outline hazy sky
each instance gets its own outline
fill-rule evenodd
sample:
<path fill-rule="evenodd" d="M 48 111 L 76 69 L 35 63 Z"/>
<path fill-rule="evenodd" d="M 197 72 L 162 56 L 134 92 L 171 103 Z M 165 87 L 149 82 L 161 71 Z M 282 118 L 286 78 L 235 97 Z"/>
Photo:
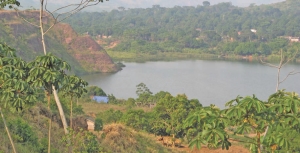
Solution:
<path fill-rule="evenodd" d="M 115 9 L 121 6 L 125 7 L 126 8 L 143 8 L 152 7 L 152 5 L 156 5 L 157 4 L 163 7 L 172 7 L 176 5 L 181 6 L 193 6 L 202 5 L 203 0 L 112 0 L 108 1 L 105 1 L 104 3 L 85 9 L 85 11 L 99 11 Z M 254 3 L 258 5 L 264 4 L 268 4 L 285 1 L 286 0 L 208 0 L 212 5 L 223 2 L 232 2 L 233 5 L 244 7 L 248 6 L 252 3 Z M 53 10 L 53 8 L 77 2 L 80 2 L 80 0 L 48 0 L 49 7 L 50 5 Z M 20 1 L 22 6 L 26 8 L 32 6 L 36 8 L 38 7 L 39 0 L 18 0 Z"/>

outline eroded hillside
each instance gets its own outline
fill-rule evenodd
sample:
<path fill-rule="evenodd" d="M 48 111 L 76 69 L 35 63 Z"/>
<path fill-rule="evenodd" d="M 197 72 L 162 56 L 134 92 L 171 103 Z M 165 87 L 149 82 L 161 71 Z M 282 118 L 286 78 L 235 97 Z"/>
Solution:
<path fill-rule="evenodd" d="M 116 72 L 118 69 L 104 49 L 98 44 L 89 36 L 80 36 L 74 31 L 70 25 L 62 23 L 58 23 L 53 29 L 46 34 L 46 44 L 48 51 L 60 57 L 70 63 L 74 72 L 78 74 L 81 73 L 112 72 Z M 16 48 L 18 54 L 26 60 L 30 60 L 38 55 L 42 55 L 43 53 L 38 27 L 36 27 L 24 21 L 18 15 L 15 11 L 8 11 L 0 10 L 0 41 L 4 42 L 15 48 Z M 38 11 L 23 11 L 18 14 L 34 24 L 38 22 L 39 13 Z M 47 28 L 50 24 L 54 22 L 49 17 L 45 17 L 43 22 Z"/>

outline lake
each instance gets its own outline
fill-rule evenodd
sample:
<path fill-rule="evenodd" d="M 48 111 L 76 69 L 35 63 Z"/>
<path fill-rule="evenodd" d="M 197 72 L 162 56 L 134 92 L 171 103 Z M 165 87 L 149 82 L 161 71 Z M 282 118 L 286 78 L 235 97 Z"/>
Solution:
<path fill-rule="evenodd" d="M 126 65 L 121 72 L 110 74 L 95 74 L 83 76 L 81 77 L 90 83 L 88 85 L 95 85 L 100 87 L 108 94 L 112 94 L 119 99 L 136 98 L 136 85 L 142 82 L 146 84 L 149 89 L 154 93 L 161 91 L 169 91 L 174 97 L 178 94 L 186 94 L 189 99 L 197 99 L 205 106 L 212 104 L 214 104 L 221 108 L 224 108 L 226 102 L 235 98 L 239 95 L 242 96 L 252 96 L 254 93 L 260 100 L 267 100 L 268 96 L 275 92 L 277 76 L 277 69 L 266 66 L 259 63 L 244 62 L 238 61 L 223 61 L 201 60 L 187 60 L 185 61 L 166 61 L 139 63 L 123 63 Z M 294 91 L 300 94 L 300 74 L 291 76 L 279 86 L 280 89 L 286 89 L 286 91 Z M 281 78 L 284 78 L 291 71 L 296 70 L 300 71 L 299 65 L 293 64 L 282 67 Z"/>

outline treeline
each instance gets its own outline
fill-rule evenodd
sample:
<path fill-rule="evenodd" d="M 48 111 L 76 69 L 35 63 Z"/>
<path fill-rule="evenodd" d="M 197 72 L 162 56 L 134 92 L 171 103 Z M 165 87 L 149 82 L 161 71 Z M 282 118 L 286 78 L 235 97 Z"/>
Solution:
<path fill-rule="evenodd" d="M 157 51 L 164 52 L 181 52 L 185 49 L 189 49 L 198 52 L 206 52 L 216 54 L 233 54 L 244 55 L 261 54 L 268 55 L 283 49 L 295 50 L 295 46 L 300 47 L 292 43 L 285 36 L 296 37 L 300 37 L 300 23 L 299 10 L 300 2 L 295 0 L 289 0 L 276 4 L 256 6 L 252 5 L 246 8 L 242 8 L 235 6 L 228 2 L 210 6 L 183 6 L 185 7 L 176 6 L 172 8 L 166 8 L 155 5 L 151 8 L 144 9 L 140 8 L 130 9 L 125 10 L 123 7 L 107 12 L 89 12 L 79 13 L 67 21 L 78 32 L 82 34 L 87 33 L 97 38 L 112 37 L 107 41 L 118 40 L 121 42 L 113 50 L 117 51 L 153 53 L 154 55 Z"/>

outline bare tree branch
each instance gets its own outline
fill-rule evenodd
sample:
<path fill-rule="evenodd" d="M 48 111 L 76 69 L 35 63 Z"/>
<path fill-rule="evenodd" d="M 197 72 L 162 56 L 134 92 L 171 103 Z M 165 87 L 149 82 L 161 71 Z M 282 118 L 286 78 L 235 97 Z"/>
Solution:
<path fill-rule="evenodd" d="M 299 50 L 297 50 L 297 51 L 291 58 L 287 58 L 289 59 L 283 64 L 282 63 L 282 67 L 286 64 L 290 62 L 291 60 L 295 59 L 296 55 L 297 55 Z"/>
<path fill-rule="evenodd" d="M 278 68 L 279 67 L 270 63 L 265 62 L 261 59 L 263 58 L 260 58 L 260 62 L 264 65 L 266 65 L 270 67 Z"/>
<path fill-rule="evenodd" d="M 55 26 L 53 25 L 55 25 L 65 20 L 70 17 L 74 14 L 78 12 L 87 7 L 94 6 L 100 3 L 100 1 L 96 1 L 96 3 L 90 4 L 90 3 L 95 1 L 85 0 L 81 0 L 81 2 L 77 4 L 71 4 L 57 9 L 51 12 L 52 11 L 47 10 L 47 5 L 46 3 L 45 8 L 45 9 L 54 19 L 54 23 L 43 33 L 45 34 Z M 72 6 L 76 6 L 75 8 L 71 10 L 66 12 L 60 13 L 59 13 L 55 18 L 54 13 L 60 10 L 67 9 L 65 8 L 74 7 Z M 61 19 L 58 18 L 64 15 L 66 15 L 67 16 Z M 47 3 L 47 0 L 46 2 Z"/>
<path fill-rule="evenodd" d="M 290 72 L 289 73 L 283 80 L 279 82 L 279 84 L 285 81 L 289 76 L 299 74 L 300 72 L 300 71 L 295 72 L 295 70 L 294 70 Z"/>
<path fill-rule="evenodd" d="M 291 58 L 287 58 L 286 62 L 284 62 L 285 60 L 285 58 L 283 54 L 283 50 L 281 48 L 280 55 L 280 62 L 278 66 L 265 62 L 260 58 L 261 63 L 268 66 L 272 67 L 277 68 L 278 72 L 277 70 L 277 76 L 276 91 L 277 93 L 280 84 L 284 82 L 288 77 L 292 75 L 299 74 L 300 72 L 295 72 L 295 70 L 294 70 L 290 72 L 289 73 L 281 82 L 280 80 L 280 76 L 281 68 L 292 60 L 295 59 L 296 55 L 297 55 L 299 50 L 297 50 L 297 51 Z M 264 135 L 262 141 L 264 141 L 266 135 L 269 129 L 269 127 L 268 125 L 264 133 Z"/>
<path fill-rule="evenodd" d="M 18 9 L 15 9 L 16 13 L 17 11 L 17 16 L 19 17 L 24 21 L 30 24 L 31 25 L 32 25 L 39 28 L 40 26 L 37 25 L 25 19 L 24 17 L 20 16 Z"/>

